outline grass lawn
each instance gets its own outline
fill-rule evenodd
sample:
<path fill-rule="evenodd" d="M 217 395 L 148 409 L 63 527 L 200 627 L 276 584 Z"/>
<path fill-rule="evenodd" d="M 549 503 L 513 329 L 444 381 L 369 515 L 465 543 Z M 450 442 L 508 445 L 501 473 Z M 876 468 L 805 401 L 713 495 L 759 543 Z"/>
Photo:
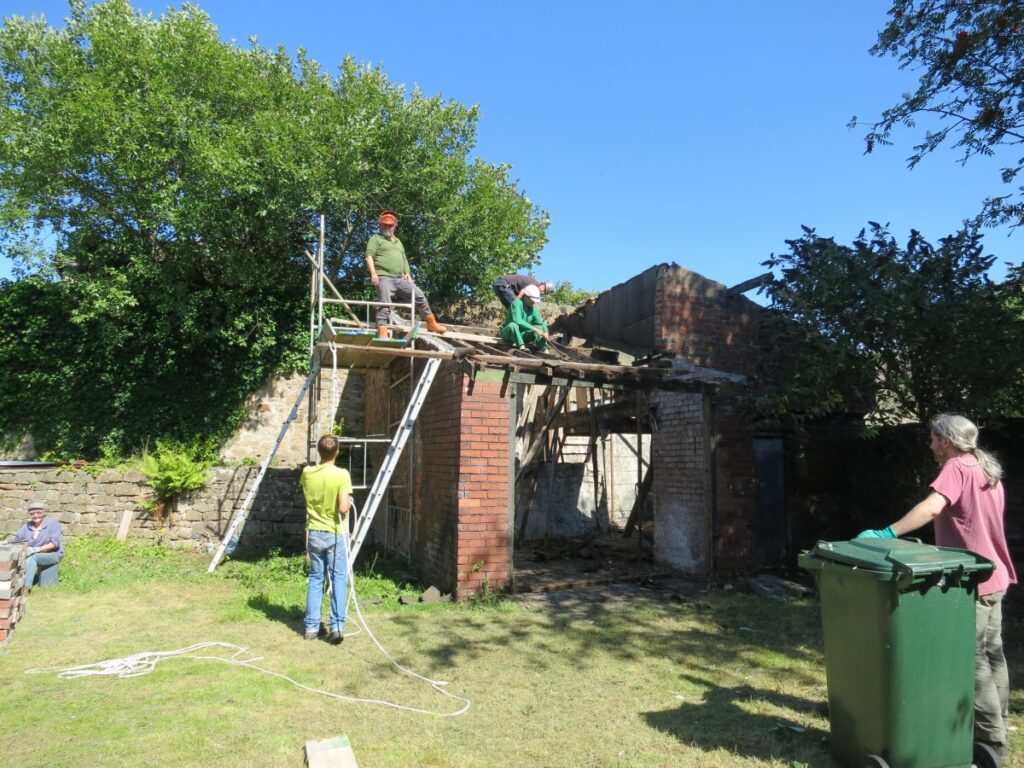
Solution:
<path fill-rule="evenodd" d="M 206 558 L 103 540 L 72 541 L 58 587 L 36 590 L 9 646 L 0 652 L 0 705 L 7 766 L 302 766 L 304 741 L 348 735 L 361 767 L 394 766 L 769 766 L 826 768 L 834 765 L 827 748 L 828 724 L 818 605 L 812 600 L 781 603 L 760 598 L 740 588 L 708 590 L 680 603 L 665 592 L 634 600 L 590 600 L 558 604 L 493 600 L 467 604 L 399 605 L 399 593 L 418 594 L 418 589 L 380 573 L 397 573 L 366 562 L 356 583 L 364 607 L 371 629 L 399 662 L 428 677 L 449 681 L 448 689 L 473 701 L 467 714 L 457 717 L 427 716 L 322 697 L 252 670 L 215 662 L 177 658 L 162 662 L 152 674 L 128 679 L 103 677 L 63 680 L 52 674 L 25 674 L 30 668 L 77 665 L 215 640 L 245 646 L 261 658 L 258 664 L 309 685 L 350 696 L 385 700 L 442 713 L 457 711 L 459 704 L 396 672 L 364 633 L 337 647 L 301 639 L 305 582 L 302 557 L 277 557 L 254 562 L 228 561 L 213 575 L 205 574 Z M 1013 724 L 1021 727 L 1024 708 L 1024 602 L 1009 605 L 1006 632 L 1015 683 Z M 1024 755 L 1024 739 L 1015 731 L 1015 751 Z"/>

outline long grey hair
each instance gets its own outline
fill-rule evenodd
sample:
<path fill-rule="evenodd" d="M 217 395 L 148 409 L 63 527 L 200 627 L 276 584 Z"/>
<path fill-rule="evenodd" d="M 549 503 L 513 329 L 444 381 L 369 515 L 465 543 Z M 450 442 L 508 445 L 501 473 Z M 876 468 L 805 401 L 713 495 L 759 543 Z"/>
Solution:
<path fill-rule="evenodd" d="M 977 442 L 979 431 L 976 425 L 968 419 L 958 414 L 940 414 L 933 418 L 930 424 L 930 429 L 933 434 L 949 439 L 958 450 L 974 454 L 987 478 L 989 487 L 994 487 L 1000 480 L 1003 473 L 1002 466 L 995 456 L 978 447 Z"/>

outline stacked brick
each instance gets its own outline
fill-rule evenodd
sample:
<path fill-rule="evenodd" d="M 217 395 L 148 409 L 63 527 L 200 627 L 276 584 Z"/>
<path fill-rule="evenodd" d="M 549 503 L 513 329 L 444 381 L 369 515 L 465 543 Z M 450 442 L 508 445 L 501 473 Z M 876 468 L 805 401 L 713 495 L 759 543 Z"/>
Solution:
<path fill-rule="evenodd" d="M 445 591 L 453 591 L 461 599 L 485 590 L 502 590 L 510 584 L 512 572 L 509 531 L 510 496 L 509 399 L 501 396 L 501 382 L 478 380 L 472 385 L 457 363 L 445 363 L 439 371 L 417 422 L 413 558 L 421 577 Z M 368 425 L 371 421 L 371 399 L 368 388 Z"/>
<path fill-rule="evenodd" d="M 659 431 L 652 448 L 653 490 L 656 502 L 654 516 L 655 525 L 654 554 L 657 561 L 690 573 L 706 573 L 711 567 L 710 537 L 712 522 L 712 494 L 710 468 L 711 436 L 706 411 L 708 407 L 707 394 L 660 392 L 654 395 Z"/>
<path fill-rule="evenodd" d="M 24 614 L 27 594 L 24 583 L 25 557 L 25 548 L 23 544 L 0 544 L 0 645 L 5 645 L 9 642 L 17 623 Z"/>
<path fill-rule="evenodd" d="M 478 593 L 482 590 L 504 590 L 511 582 L 512 564 L 509 531 L 510 488 L 509 401 L 501 397 L 501 381 L 476 381 L 469 395 L 468 385 L 463 391 L 460 430 L 460 460 L 458 484 L 458 565 L 457 595 L 461 597 Z"/>
<path fill-rule="evenodd" d="M 442 364 L 417 422 L 415 446 L 414 504 L 415 512 L 412 560 L 425 580 L 447 592 L 455 591 L 458 582 L 457 557 L 459 521 L 460 425 L 463 374 L 456 365 Z"/>
<path fill-rule="evenodd" d="M 742 295 L 729 295 L 726 286 L 674 264 L 660 266 L 654 297 L 656 347 L 694 364 L 747 375 L 755 373 L 763 354 L 761 331 L 764 309 Z"/>

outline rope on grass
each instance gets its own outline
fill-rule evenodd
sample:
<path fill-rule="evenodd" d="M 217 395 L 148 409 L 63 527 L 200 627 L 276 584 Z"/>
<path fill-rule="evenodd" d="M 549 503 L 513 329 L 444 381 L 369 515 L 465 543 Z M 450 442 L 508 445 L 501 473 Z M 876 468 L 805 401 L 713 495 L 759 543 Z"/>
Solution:
<path fill-rule="evenodd" d="M 347 558 L 350 589 L 349 597 L 356 610 L 359 624 L 383 655 L 403 674 L 426 683 L 436 692 L 462 704 L 455 712 L 442 713 L 394 703 L 383 700 L 348 696 L 305 685 L 286 675 L 257 665 L 262 658 L 251 653 L 248 648 L 225 642 L 202 642 L 172 651 L 144 652 L 125 657 L 76 666 L 26 669 L 26 674 L 56 672 L 58 678 L 65 679 L 98 676 L 115 676 L 119 678 L 139 677 L 153 672 L 160 662 L 172 658 L 218 661 L 235 666 L 245 667 L 288 682 L 303 690 L 337 700 L 354 703 L 373 704 L 413 713 L 446 717 L 460 716 L 470 709 L 471 700 L 444 690 L 447 681 L 433 680 L 417 673 L 400 664 L 384 647 L 372 632 L 362 613 L 356 596 L 351 558 Z M 222 648 L 233 652 L 229 656 L 200 654 L 198 652 L 209 648 Z"/>
<path fill-rule="evenodd" d="M 347 696 L 306 685 L 286 675 L 257 665 L 262 658 L 251 653 L 247 648 L 226 642 L 201 642 L 176 650 L 156 652 L 144 652 L 126 657 L 70 667 L 35 668 L 27 670 L 27 674 L 56 672 L 58 678 L 65 679 L 98 676 L 115 676 L 119 678 L 130 678 L 149 674 L 155 670 L 159 662 L 174 658 L 188 658 L 198 660 L 220 661 L 234 666 L 245 667 L 288 682 L 303 690 L 337 700 L 355 703 L 374 704 L 413 713 L 446 717 L 463 715 L 470 707 L 470 700 L 443 690 L 445 682 L 429 680 L 415 673 L 411 675 L 429 683 L 433 689 L 442 695 L 462 703 L 462 707 L 457 711 L 446 713 L 437 713 L 425 709 L 396 704 L 385 700 Z M 234 652 L 229 656 L 197 654 L 204 649 L 220 647 Z M 396 666 L 406 672 L 405 668 L 395 662 Z"/>

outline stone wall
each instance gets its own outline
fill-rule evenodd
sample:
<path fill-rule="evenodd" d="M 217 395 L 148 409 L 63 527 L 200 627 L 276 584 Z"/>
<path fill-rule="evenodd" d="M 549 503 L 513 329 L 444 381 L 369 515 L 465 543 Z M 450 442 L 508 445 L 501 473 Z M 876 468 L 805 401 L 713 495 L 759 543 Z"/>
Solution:
<path fill-rule="evenodd" d="M 108 471 L 95 476 L 82 471 L 66 469 L 34 469 L 0 470 L 0 532 L 11 535 L 28 519 L 26 508 L 31 499 L 40 499 L 48 505 L 48 514 L 60 522 L 66 536 L 87 534 L 115 535 L 124 511 L 136 513 L 129 532 L 129 538 L 161 541 L 171 547 L 208 549 L 218 543 L 236 510 L 240 508 L 258 472 L 257 466 L 234 468 L 219 467 L 211 470 L 208 483 L 201 489 L 182 496 L 175 511 L 162 520 L 143 508 L 153 496 L 140 472 Z M 262 551 L 275 547 L 297 552 L 303 547 L 305 513 L 301 490 L 298 484 L 299 470 L 270 468 L 257 493 L 241 537 L 241 547 Z"/>
<path fill-rule="evenodd" d="M 221 457 L 227 462 L 238 462 L 247 459 L 262 460 L 272 448 L 285 421 L 306 379 L 301 373 L 288 376 L 275 377 L 249 397 L 244 407 L 247 414 L 243 422 L 222 448 Z M 341 369 L 338 373 L 339 406 L 333 419 L 328 417 L 332 375 L 332 371 L 329 367 L 321 370 L 320 383 L 320 399 L 322 418 L 321 432 L 325 432 L 337 419 L 343 419 L 346 434 L 361 436 L 363 432 L 365 376 L 360 372 Z M 277 453 L 274 463 L 275 467 L 297 467 L 306 463 L 308 397 L 304 397 L 297 416 Z"/>

